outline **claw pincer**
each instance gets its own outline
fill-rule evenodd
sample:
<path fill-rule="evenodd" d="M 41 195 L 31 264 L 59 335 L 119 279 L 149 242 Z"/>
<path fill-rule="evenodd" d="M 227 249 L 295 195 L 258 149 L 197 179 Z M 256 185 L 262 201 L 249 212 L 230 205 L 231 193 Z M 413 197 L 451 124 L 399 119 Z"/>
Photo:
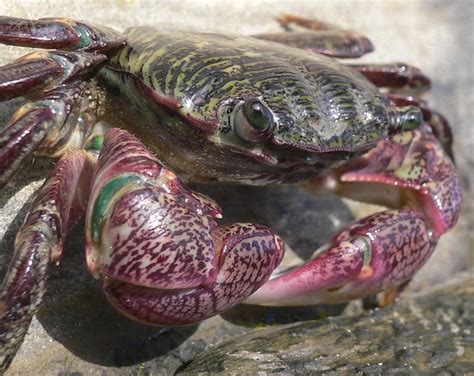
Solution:
<path fill-rule="evenodd" d="M 248 297 L 265 282 L 281 260 L 283 253 L 283 241 L 267 227 L 250 224 L 235 224 L 217 228 L 216 219 L 221 218 L 220 210 L 216 203 L 207 197 L 194 193 L 183 184 L 176 175 L 167 169 L 136 139 L 125 131 L 114 129 L 108 132 L 100 155 L 92 189 L 91 200 L 86 219 L 87 237 L 87 260 L 90 271 L 96 276 L 104 278 L 104 290 L 111 303 L 121 311 L 137 320 L 158 325 L 172 325 L 187 324 L 204 319 L 227 309 Z"/>
<path fill-rule="evenodd" d="M 371 215 L 349 226 L 333 238 L 332 242 L 316 252 L 306 264 L 270 281 L 245 302 L 269 305 L 300 305 L 341 302 L 367 296 L 382 291 L 398 289 L 410 280 L 429 258 L 436 246 L 439 237 L 455 225 L 459 216 L 461 201 L 461 185 L 455 167 L 427 126 L 423 125 L 420 129 L 394 136 L 390 139 L 379 142 L 377 146 L 361 157 L 353 159 L 335 170 L 313 180 L 309 187 L 316 186 L 350 198 L 380 204 L 394 208 Z"/>

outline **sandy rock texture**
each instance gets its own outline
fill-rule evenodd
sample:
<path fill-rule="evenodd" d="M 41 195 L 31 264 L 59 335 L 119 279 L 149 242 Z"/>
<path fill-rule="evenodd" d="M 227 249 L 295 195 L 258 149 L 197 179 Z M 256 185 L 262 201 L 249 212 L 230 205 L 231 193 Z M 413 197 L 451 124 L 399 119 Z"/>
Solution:
<path fill-rule="evenodd" d="M 428 98 L 432 106 L 445 114 L 452 124 L 455 138 L 455 155 L 464 186 L 464 200 L 462 213 L 458 226 L 441 240 L 437 252 L 414 280 L 408 292 L 422 290 L 451 279 L 458 272 L 470 268 L 474 251 L 473 227 L 474 135 L 472 123 L 474 116 L 474 4 L 471 0 L 450 1 L 394 0 L 377 1 L 363 0 L 277 1 L 153 1 L 113 0 L 57 1 L 16 0 L 0 2 L 0 14 L 27 18 L 54 17 L 70 17 L 122 30 L 131 25 L 149 25 L 165 29 L 207 31 L 240 34 L 249 34 L 280 30 L 273 18 L 283 13 L 293 13 L 326 20 L 369 36 L 377 50 L 362 59 L 368 62 L 402 61 L 420 67 L 434 82 Z M 307 309 L 268 310 L 255 307 L 239 307 L 224 315 L 190 327 L 169 329 L 153 328 L 133 323 L 113 311 L 104 300 L 99 283 L 87 274 L 83 253 L 83 229 L 79 226 L 72 232 L 61 267 L 53 268 L 47 298 L 8 374 L 171 374 L 213 344 L 265 326 L 323 317 L 341 312 L 344 307 L 311 307 Z M 351 218 L 351 213 L 345 204 L 336 198 L 318 199 L 290 188 L 240 189 L 226 187 L 221 189 L 206 188 L 223 206 L 231 218 L 253 220 L 271 225 L 288 238 L 291 246 L 308 254 Z M 35 158 L 0 193 L 0 277 L 4 273 L 12 250 L 14 237 L 28 208 L 34 192 L 52 167 L 52 162 Z M 4 64 L 25 53 L 26 49 L 0 46 L 0 64 Z M 4 124 L 22 99 L 0 103 L 0 129 Z M 356 216 L 362 212 L 357 205 Z"/>

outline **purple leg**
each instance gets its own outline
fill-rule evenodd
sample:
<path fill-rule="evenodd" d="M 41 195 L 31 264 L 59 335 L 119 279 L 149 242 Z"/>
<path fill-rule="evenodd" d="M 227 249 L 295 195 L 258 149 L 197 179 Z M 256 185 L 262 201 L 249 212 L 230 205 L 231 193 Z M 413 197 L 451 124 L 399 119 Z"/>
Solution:
<path fill-rule="evenodd" d="M 70 50 L 99 51 L 106 51 L 120 46 L 124 44 L 125 38 L 113 30 L 103 27 L 99 28 L 77 21 L 60 18 L 48 18 L 36 20 L 32 20 L 8 17 L 0 17 L 0 43 L 11 45 L 39 48 Z"/>
<path fill-rule="evenodd" d="M 268 227 L 242 223 L 218 227 L 215 221 L 221 217 L 220 210 L 212 200 L 188 189 L 172 172 L 168 170 L 135 138 L 125 131 L 114 128 L 106 133 L 105 142 L 100 154 L 86 219 L 87 255 L 88 266 L 94 276 L 103 278 L 106 296 L 115 307 L 133 319 L 155 325 L 182 325 L 197 322 L 228 309 L 244 300 L 265 282 L 281 260 L 283 253 L 283 242 Z"/>
<path fill-rule="evenodd" d="M 431 85 L 429 78 L 422 73 L 420 69 L 403 63 L 392 63 L 388 64 L 350 64 L 350 66 L 358 71 L 366 77 L 378 87 L 383 87 L 390 88 L 390 91 L 399 91 L 403 93 L 418 96 L 430 89 Z"/>
<path fill-rule="evenodd" d="M 455 225 L 459 214 L 461 199 L 461 187 L 455 168 L 427 126 L 423 125 L 419 130 L 403 133 L 381 142 L 373 149 L 361 157 L 352 160 L 335 171 L 316 179 L 307 186 L 312 189 L 334 192 L 353 199 L 385 205 L 395 209 L 375 214 L 349 226 L 334 238 L 332 242 L 315 253 L 314 257 L 304 265 L 270 281 L 245 302 L 269 305 L 302 305 L 321 303 L 334 303 L 367 296 L 381 291 L 394 289 L 406 283 L 431 255 L 440 236 Z"/>
<path fill-rule="evenodd" d="M 85 152 L 72 151 L 62 157 L 51 176 L 47 180 L 41 189 L 33 204 L 32 208 L 16 238 L 14 254 L 1 288 L 0 297 L 0 373 L 7 368 L 21 344 L 30 324 L 32 318 L 40 307 L 46 288 L 46 282 L 50 263 L 59 261 L 62 251 L 62 245 L 65 237 L 71 227 L 84 213 L 86 200 L 89 195 L 93 164 L 88 158 Z"/>
<path fill-rule="evenodd" d="M 345 58 L 354 58 L 359 57 L 369 52 L 373 51 L 373 46 L 369 39 L 356 33 L 342 30 L 332 25 L 315 20 L 292 15 L 285 15 L 278 18 L 279 23 L 289 32 L 258 34 L 260 35 L 254 35 L 255 38 L 272 41 L 317 53 L 334 57 Z M 298 25 L 310 31 L 292 31 L 290 25 Z"/>
<path fill-rule="evenodd" d="M 89 73 L 96 67 L 107 59 L 105 55 L 82 52 L 66 52 L 56 51 L 46 52 L 36 52 L 22 57 L 7 65 L 0 67 L 0 101 L 9 99 L 20 96 L 30 95 L 39 91 L 45 91 L 50 90 L 62 84 L 76 80 Z"/>
<path fill-rule="evenodd" d="M 24 105 L 13 115 L 11 120 L 0 133 L 0 187 L 7 183 L 12 175 L 28 160 L 36 153 L 51 156 L 60 156 L 68 149 L 81 147 L 80 139 L 86 138 L 90 132 L 91 122 L 95 121 L 95 108 L 82 105 L 89 103 L 82 98 L 87 85 L 83 83 L 73 83 L 58 87 L 37 100 Z M 87 120 L 84 125 L 79 126 L 77 120 L 81 116 Z"/>

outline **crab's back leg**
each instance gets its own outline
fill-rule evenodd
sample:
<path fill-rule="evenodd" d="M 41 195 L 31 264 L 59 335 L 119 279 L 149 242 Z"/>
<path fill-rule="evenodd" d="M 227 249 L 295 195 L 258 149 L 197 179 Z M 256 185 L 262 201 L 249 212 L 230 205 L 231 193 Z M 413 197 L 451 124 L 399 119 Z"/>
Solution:
<path fill-rule="evenodd" d="M 391 92 L 399 91 L 407 95 L 419 96 L 431 88 L 431 80 L 419 69 L 405 63 L 389 63 L 385 64 L 348 64 L 362 74 L 377 86 L 382 87 L 389 88 Z"/>
<path fill-rule="evenodd" d="M 455 225 L 459 214 L 461 198 L 461 188 L 455 167 L 425 124 L 418 130 L 401 134 L 379 143 L 377 147 L 361 157 L 352 160 L 338 169 L 309 183 L 310 189 L 328 190 L 357 200 L 389 206 L 395 209 L 374 214 L 351 225 L 335 236 L 332 242 L 316 252 L 313 258 L 302 266 L 271 280 L 255 293 L 247 302 L 270 305 L 299 305 L 341 302 L 396 288 L 406 283 L 431 255 L 440 236 Z"/>
<path fill-rule="evenodd" d="M 0 372 L 7 368 L 23 340 L 32 318 L 39 308 L 46 290 L 46 283 L 49 264 L 53 262 L 58 262 L 62 253 L 63 241 L 72 225 L 83 215 L 89 194 L 94 162 L 93 156 L 82 151 L 70 151 L 61 158 L 53 172 L 43 185 L 34 202 L 30 212 L 16 237 L 13 257 L 2 284 L 0 294 Z"/>
<path fill-rule="evenodd" d="M 332 25 L 315 20 L 292 15 L 284 15 L 277 19 L 282 26 L 290 32 L 285 32 L 269 33 L 254 35 L 255 38 L 276 42 L 294 47 L 303 49 L 325 55 L 341 58 L 354 58 L 359 57 L 369 52 L 373 51 L 373 46 L 369 39 L 357 33 L 344 30 Z M 307 29 L 306 31 L 291 31 L 291 23 Z"/>
<path fill-rule="evenodd" d="M 37 48 L 69 50 L 100 51 L 106 51 L 123 45 L 126 38 L 113 30 L 103 27 L 97 27 L 78 21 L 61 18 L 48 18 L 35 20 L 7 17 L 0 17 L 0 43 L 4 44 Z"/>

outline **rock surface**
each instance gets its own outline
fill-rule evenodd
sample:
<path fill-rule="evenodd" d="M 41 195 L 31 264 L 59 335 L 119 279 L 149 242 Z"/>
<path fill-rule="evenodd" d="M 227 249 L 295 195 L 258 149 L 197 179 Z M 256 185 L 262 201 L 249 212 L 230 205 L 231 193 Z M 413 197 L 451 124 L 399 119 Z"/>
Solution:
<path fill-rule="evenodd" d="M 85 0 L 18 0 L 0 2 L 0 14 L 32 18 L 59 16 L 76 18 L 122 30 L 133 25 L 153 25 L 165 29 L 182 29 L 247 34 L 280 30 L 273 19 L 284 11 L 327 20 L 358 31 L 370 37 L 377 49 L 364 60 L 374 62 L 403 61 L 419 66 L 434 80 L 429 100 L 433 107 L 443 112 L 451 121 L 455 138 L 455 153 L 465 189 L 464 207 L 459 225 L 441 240 L 436 253 L 411 284 L 408 292 L 421 290 L 451 278 L 454 274 L 469 267 L 474 250 L 473 233 L 474 137 L 472 122 L 474 116 L 474 60 L 474 6 L 470 0 L 446 2 L 410 0 L 387 0 L 382 2 L 341 0 L 307 1 L 272 1 L 259 3 L 249 0 L 237 2 L 171 1 Z M 79 224 L 75 229 L 66 247 L 67 251 L 59 268 L 52 268 L 48 295 L 42 310 L 33 322 L 26 340 L 7 374 L 124 374 L 170 374 L 201 352 L 221 341 L 253 331 L 262 326 L 290 323 L 340 314 L 344 307 L 319 307 L 272 309 L 249 306 L 241 306 L 199 325 L 184 328 L 162 329 L 140 325 L 125 319 L 108 306 L 100 290 L 100 283 L 92 279 L 87 272 L 83 253 L 84 248 L 83 231 Z M 306 257 L 352 217 L 347 207 L 337 198 L 318 199 L 288 187 L 263 189 L 226 187 L 222 189 L 204 188 L 223 205 L 227 220 L 252 220 L 273 226 L 301 257 Z M 0 193 L 0 278 L 4 272 L 11 254 L 14 237 L 26 213 L 33 194 L 53 165 L 51 161 L 36 159 L 22 169 Z M 0 128 L 4 125 L 21 100 L 0 103 Z M 2 47 L 0 51 L 0 64 L 4 64 L 25 53 L 25 49 Z M 436 357 L 451 359 L 453 353 L 450 347 Z M 324 321 L 330 330 L 332 321 Z M 305 373 L 314 373 L 316 369 L 307 369 Z M 356 216 L 362 215 L 359 207 Z"/>
<path fill-rule="evenodd" d="M 474 272 L 460 276 L 454 281 L 431 291 L 408 299 L 387 309 L 366 312 L 361 315 L 332 318 L 316 321 L 310 321 L 255 331 L 217 346 L 200 355 L 179 370 L 178 375 L 207 374 L 218 375 L 270 374 L 286 375 L 319 374 L 325 375 L 358 374 L 379 374 L 388 375 L 411 374 L 463 375 L 474 371 Z"/>

